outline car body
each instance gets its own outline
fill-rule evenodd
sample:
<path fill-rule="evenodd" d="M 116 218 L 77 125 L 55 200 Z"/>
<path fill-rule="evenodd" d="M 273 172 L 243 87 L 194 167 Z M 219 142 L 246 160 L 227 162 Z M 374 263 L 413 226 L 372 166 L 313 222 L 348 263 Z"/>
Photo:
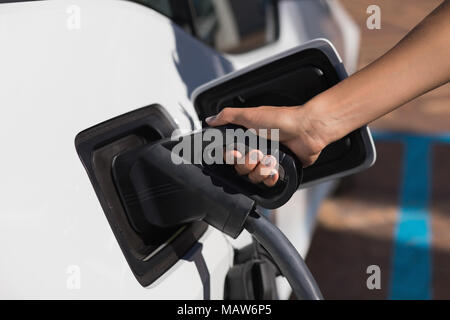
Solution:
<path fill-rule="evenodd" d="M 233 71 L 265 59 L 317 37 L 327 38 L 336 45 L 350 73 L 356 68 L 358 31 L 337 1 L 278 1 L 277 6 L 278 36 L 266 45 L 239 53 L 221 53 L 196 39 L 169 18 L 147 6 L 132 1 L 114 0 L 38 1 L 1 3 L 0 8 L 0 38 L 2 45 L 0 52 L 0 102 L 2 106 L 0 133 L 3 149 L 1 167 L 0 247 L 3 255 L 0 265 L 0 298 L 46 298 L 69 299 L 111 298 L 140 299 L 205 299 L 204 280 L 195 261 L 182 257 L 151 285 L 143 287 L 135 279 L 106 220 L 89 180 L 74 148 L 74 138 L 80 131 L 114 117 L 153 103 L 161 104 L 179 127 L 187 131 L 201 127 L 190 95 L 200 86 Z M 307 253 L 319 205 L 332 186 L 332 181 L 296 192 L 289 203 L 277 210 L 276 221 L 304 257 Z M 223 299 L 225 277 L 233 263 L 234 249 L 242 247 L 252 240 L 246 232 L 234 240 L 209 227 L 199 240 L 202 258 L 207 266 L 210 289 L 208 298 Z M 289 297 L 289 288 L 279 279 L 279 297 Z"/>

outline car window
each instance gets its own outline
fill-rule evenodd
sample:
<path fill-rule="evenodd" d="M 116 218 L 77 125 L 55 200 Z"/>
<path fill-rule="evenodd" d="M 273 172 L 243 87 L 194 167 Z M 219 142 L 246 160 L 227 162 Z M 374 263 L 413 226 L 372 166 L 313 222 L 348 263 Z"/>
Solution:
<path fill-rule="evenodd" d="M 220 51 L 230 53 L 242 53 L 263 46 L 276 40 L 277 35 L 276 12 L 276 8 L 275 1 L 265 0 L 192 0 L 194 26 L 197 32 L 196 36 L 203 41 L 214 47 Z"/>
<path fill-rule="evenodd" d="M 186 0 L 182 1 L 178 0 L 134 0 L 134 1 L 145 5 L 167 16 L 187 31 L 205 43 L 213 47 L 219 51 L 227 53 L 243 53 L 260 47 L 275 41 L 278 35 L 278 23 L 275 0 Z"/>
<path fill-rule="evenodd" d="M 170 2 L 167 0 L 137 0 L 134 2 L 138 2 L 148 6 L 161 13 L 169 17 L 172 17 L 172 12 Z"/>

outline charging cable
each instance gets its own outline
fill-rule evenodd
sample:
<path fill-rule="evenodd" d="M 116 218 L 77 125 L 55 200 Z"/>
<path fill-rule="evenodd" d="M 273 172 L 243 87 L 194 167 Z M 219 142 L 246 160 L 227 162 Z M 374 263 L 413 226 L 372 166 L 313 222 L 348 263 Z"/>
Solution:
<path fill-rule="evenodd" d="M 282 273 L 288 281 L 296 297 L 300 299 L 311 300 L 322 300 L 323 297 L 317 284 L 301 256 L 284 234 L 273 224 L 268 219 L 261 215 L 254 209 L 248 216 L 244 224 L 244 228 L 267 250 Z"/>

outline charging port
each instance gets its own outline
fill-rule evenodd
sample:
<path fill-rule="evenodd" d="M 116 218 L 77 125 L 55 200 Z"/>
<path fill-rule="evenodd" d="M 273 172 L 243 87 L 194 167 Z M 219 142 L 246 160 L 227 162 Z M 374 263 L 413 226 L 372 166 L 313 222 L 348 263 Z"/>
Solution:
<path fill-rule="evenodd" d="M 206 224 L 200 221 L 188 224 L 181 224 L 169 227 L 163 227 L 153 224 L 141 215 L 129 216 L 125 210 L 117 190 L 112 174 L 112 165 L 116 156 L 127 151 L 170 136 L 177 127 L 170 117 L 160 105 L 155 104 L 131 112 L 89 128 L 78 134 L 75 140 L 76 149 L 87 171 L 92 184 L 113 232 L 134 274 L 141 285 L 148 286 L 177 262 L 180 257 L 184 255 L 201 236 L 207 228 Z"/>

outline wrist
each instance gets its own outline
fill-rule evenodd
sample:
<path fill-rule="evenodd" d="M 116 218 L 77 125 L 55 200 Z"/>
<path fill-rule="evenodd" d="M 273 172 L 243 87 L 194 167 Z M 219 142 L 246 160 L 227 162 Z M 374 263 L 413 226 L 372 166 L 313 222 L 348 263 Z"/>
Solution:
<path fill-rule="evenodd" d="M 335 122 L 330 115 L 326 105 L 320 100 L 313 99 L 308 102 L 304 105 L 299 108 L 300 112 L 300 117 L 304 118 L 304 127 L 300 129 L 303 135 L 306 134 L 316 141 L 324 147 L 335 141 L 339 139 L 340 132 L 337 132 Z"/>
<path fill-rule="evenodd" d="M 305 104 L 305 112 L 311 122 L 311 126 L 326 145 L 338 140 L 345 136 L 356 128 L 355 126 L 359 126 L 359 119 L 353 107 L 355 104 L 351 94 L 343 93 L 342 88 L 338 85 L 319 94 Z"/>

